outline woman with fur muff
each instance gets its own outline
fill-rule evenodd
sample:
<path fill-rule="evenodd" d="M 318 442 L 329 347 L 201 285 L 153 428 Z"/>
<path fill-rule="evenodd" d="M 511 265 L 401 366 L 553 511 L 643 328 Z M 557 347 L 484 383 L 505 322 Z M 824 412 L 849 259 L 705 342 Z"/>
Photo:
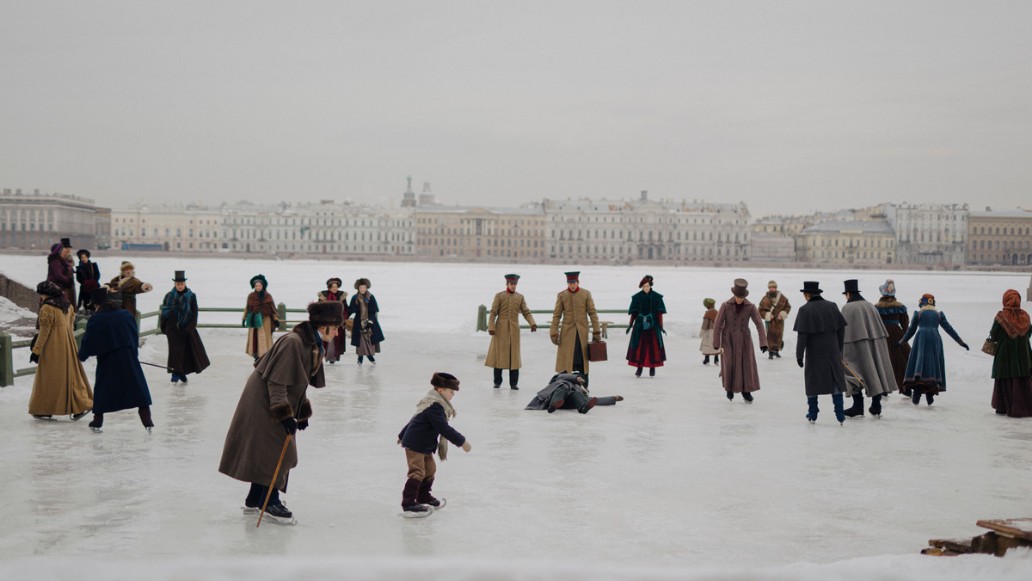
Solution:
<path fill-rule="evenodd" d="M 286 493 L 289 473 L 298 463 L 296 441 L 291 437 L 284 450 L 285 439 L 308 427 L 310 418 L 313 414 L 311 404 L 306 395 L 308 386 L 325 387 L 323 361 L 326 345 L 332 341 L 344 319 L 342 304 L 334 301 L 308 304 L 308 321 L 300 323 L 277 340 L 259 361 L 243 389 L 226 437 L 218 472 L 251 485 L 245 501 L 245 514 L 257 514 L 269 496 L 266 516 L 279 524 L 294 524 L 293 514 L 283 504 L 279 497 L 280 492 Z M 282 464 L 276 480 L 271 482 L 282 452 Z"/>
<path fill-rule="evenodd" d="M 38 283 L 36 291 L 41 301 L 38 319 L 39 330 L 31 345 L 30 362 L 38 364 L 29 401 L 28 411 L 35 418 L 45 420 L 57 415 L 69 415 L 74 420 L 78 420 L 90 411 L 93 406 L 93 394 L 84 369 L 77 356 L 77 347 L 74 335 L 74 325 L 75 311 L 62 288 L 50 281 Z"/>
<path fill-rule="evenodd" d="M 272 295 L 267 292 L 268 284 L 266 278 L 262 273 L 250 278 L 250 285 L 253 290 L 248 296 L 241 325 L 248 329 L 248 334 L 245 352 L 253 357 L 255 362 L 268 351 L 272 344 L 273 331 L 278 327 L 279 315 Z"/>
<path fill-rule="evenodd" d="M 649 377 L 654 377 L 656 367 L 663 366 L 666 357 L 663 336 L 663 316 L 666 312 L 663 296 L 652 289 L 654 278 L 646 274 L 639 284 L 640 291 L 632 296 L 631 303 L 628 312 L 630 319 L 626 333 L 631 335 L 626 358 L 629 365 L 636 367 L 635 377 L 641 377 L 643 367 L 649 367 Z"/>
<path fill-rule="evenodd" d="M 317 302 L 330 302 L 335 301 L 341 303 L 343 309 L 345 321 L 348 317 L 347 302 L 347 293 L 341 289 L 342 283 L 342 279 L 334 277 L 327 280 L 327 290 L 321 291 L 317 294 Z M 333 341 L 326 345 L 326 362 L 334 365 L 340 358 L 341 354 L 345 352 L 347 343 L 346 336 L 346 325 L 341 325 Z"/>
<path fill-rule="evenodd" d="M 371 364 L 375 365 L 375 354 L 380 352 L 379 344 L 385 339 L 378 321 L 378 306 L 375 298 L 369 291 L 372 282 L 367 278 L 359 278 L 355 283 L 356 294 L 352 298 L 347 311 L 354 316 L 354 322 L 352 328 L 351 344 L 356 347 L 357 363 L 362 366 L 364 356 L 368 358 Z"/>
<path fill-rule="evenodd" d="M 905 343 L 914 337 L 914 343 L 909 357 L 904 379 L 904 388 L 912 390 L 912 404 L 919 405 L 922 393 L 926 396 L 927 405 L 932 405 L 935 395 L 946 390 L 946 376 L 943 344 L 939 331 L 940 326 L 962 347 L 969 351 L 969 346 L 963 341 L 942 312 L 937 309 L 934 295 L 925 293 L 919 301 L 919 310 L 914 313 L 911 326 L 900 342 Z"/>
<path fill-rule="evenodd" d="M 1020 308 L 1021 298 L 1018 290 L 1010 289 L 1003 294 L 1003 308 L 995 316 L 988 338 L 997 345 L 993 361 L 992 376 L 995 381 L 992 397 L 992 405 L 997 414 L 1013 417 L 1032 417 L 1032 348 L 1030 344 L 1032 329 L 1028 312 Z"/>

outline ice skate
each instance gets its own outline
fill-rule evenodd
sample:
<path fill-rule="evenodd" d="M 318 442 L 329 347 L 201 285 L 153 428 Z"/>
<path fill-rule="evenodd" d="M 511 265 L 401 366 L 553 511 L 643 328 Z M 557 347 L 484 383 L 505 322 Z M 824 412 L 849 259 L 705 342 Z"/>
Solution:
<path fill-rule="evenodd" d="M 292 526 L 297 524 L 297 520 L 293 517 L 292 512 L 281 503 L 275 505 L 271 504 L 267 507 L 263 518 L 263 522 L 273 522 L 271 523 L 287 526 Z"/>
<path fill-rule="evenodd" d="M 414 504 L 412 505 L 403 506 L 402 516 L 406 518 L 424 518 L 428 517 L 436 510 L 431 506 L 424 504 Z"/>
<path fill-rule="evenodd" d="M 76 414 L 72 414 L 69 418 L 73 421 L 77 421 L 88 414 L 92 411 L 92 409 L 88 409 L 84 411 Z"/>

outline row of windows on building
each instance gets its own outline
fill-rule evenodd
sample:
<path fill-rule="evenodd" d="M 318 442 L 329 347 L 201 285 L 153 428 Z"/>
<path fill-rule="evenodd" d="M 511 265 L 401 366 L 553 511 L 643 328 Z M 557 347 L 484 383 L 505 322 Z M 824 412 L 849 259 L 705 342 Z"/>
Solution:
<path fill-rule="evenodd" d="M 1029 249 L 1031 244 L 1028 240 L 1022 241 L 1003 241 L 997 240 L 993 241 L 989 240 L 973 240 L 971 242 L 973 250 L 999 250 L 1022 249 L 1020 248 Z"/>
<path fill-rule="evenodd" d="M 974 234 L 985 235 L 1023 235 L 1027 236 L 1032 234 L 1032 228 L 1027 227 L 1023 228 L 1019 227 L 994 227 L 978 226 L 974 228 Z"/>
<path fill-rule="evenodd" d="M 826 238 L 811 238 L 810 245 L 812 248 L 821 247 L 836 247 L 859 248 L 887 248 L 891 249 L 894 245 L 896 241 L 886 238 L 871 239 L 863 238 L 858 238 L 850 239 L 848 244 L 843 240 L 839 238 L 830 239 Z"/>
<path fill-rule="evenodd" d="M 550 252 L 553 257 L 560 255 L 579 255 L 586 252 L 588 256 L 600 256 L 608 258 L 630 255 L 636 246 L 618 245 L 600 245 L 596 246 L 572 245 L 558 245 L 550 247 Z M 658 249 L 665 248 L 667 256 L 679 256 L 687 258 L 712 258 L 745 256 L 745 251 L 741 248 L 710 246 L 704 246 L 654 247 Z M 645 247 L 637 246 L 640 255 Z"/>

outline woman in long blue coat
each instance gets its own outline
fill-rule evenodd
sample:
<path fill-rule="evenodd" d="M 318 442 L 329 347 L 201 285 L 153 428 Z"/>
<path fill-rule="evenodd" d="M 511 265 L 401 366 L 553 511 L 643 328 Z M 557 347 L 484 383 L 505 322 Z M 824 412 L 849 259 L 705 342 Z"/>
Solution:
<path fill-rule="evenodd" d="M 375 354 L 380 352 L 379 344 L 385 339 L 378 321 L 378 306 L 375 298 L 369 291 L 371 284 L 370 280 L 366 278 L 359 278 L 355 283 L 356 294 L 352 298 L 347 310 L 348 315 L 354 314 L 354 323 L 352 331 L 351 344 L 356 347 L 357 363 L 361 366 L 364 357 L 368 357 L 370 362 L 375 365 Z"/>
<path fill-rule="evenodd" d="M 936 394 L 946 390 L 946 376 L 943 345 L 939 332 L 941 326 L 959 345 L 969 350 L 969 346 L 963 341 L 941 311 L 937 310 L 934 295 L 924 294 L 919 302 L 919 310 L 914 313 L 910 326 L 900 343 L 908 342 L 913 336 L 914 340 L 904 375 L 904 389 L 912 389 L 912 402 L 918 406 L 922 394 L 926 395 L 927 404 L 931 405 Z"/>
<path fill-rule="evenodd" d="M 116 293 L 109 294 L 105 288 L 94 291 L 93 302 L 100 308 L 88 321 L 78 354 L 79 359 L 84 361 L 91 356 L 96 356 L 98 360 L 94 388 L 93 420 L 89 425 L 93 431 L 99 433 L 103 423 L 105 413 L 136 408 L 143 425 L 149 433 L 154 425 L 152 421 L 150 407 L 152 400 L 138 357 L 138 329 L 133 315 L 122 307 L 122 297 Z"/>

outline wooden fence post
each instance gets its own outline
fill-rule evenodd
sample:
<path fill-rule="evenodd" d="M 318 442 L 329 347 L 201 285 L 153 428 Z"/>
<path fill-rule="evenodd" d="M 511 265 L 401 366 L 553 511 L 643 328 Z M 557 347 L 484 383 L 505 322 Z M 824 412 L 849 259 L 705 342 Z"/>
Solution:
<path fill-rule="evenodd" d="M 280 328 L 285 329 L 287 328 L 287 309 L 285 304 L 281 302 L 277 305 L 277 309 L 280 323 Z M 274 332 L 278 329 L 273 329 Z"/>
<path fill-rule="evenodd" d="M 0 387 L 5 387 L 13 384 L 14 376 L 12 349 L 12 339 L 10 335 L 0 330 Z"/>

